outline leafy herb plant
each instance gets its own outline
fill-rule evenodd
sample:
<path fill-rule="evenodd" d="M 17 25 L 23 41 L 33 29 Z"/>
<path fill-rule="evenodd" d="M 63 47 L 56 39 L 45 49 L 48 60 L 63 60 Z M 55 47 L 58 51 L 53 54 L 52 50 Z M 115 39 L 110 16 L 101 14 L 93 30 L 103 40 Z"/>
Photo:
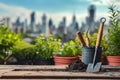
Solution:
<path fill-rule="evenodd" d="M 37 59 L 41 58 L 46 59 L 52 58 L 54 52 L 55 53 L 56 53 L 60 51 L 61 40 L 59 38 L 58 40 L 52 37 L 54 36 L 50 35 L 49 35 L 48 39 L 47 37 L 46 39 L 44 34 L 41 34 L 40 36 L 36 38 L 36 45 L 35 43 L 36 54 L 37 56 L 36 57 Z"/>
<path fill-rule="evenodd" d="M 116 6 L 112 5 L 113 6 L 109 7 L 109 12 L 110 14 L 109 19 L 110 17 L 111 26 L 108 30 L 108 46 L 109 44 L 108 50 L 108 54 L 106 55 L 113 55 L 111 56 L 119 55 L 120 57 L 120 10 L 118 10 Z"/>

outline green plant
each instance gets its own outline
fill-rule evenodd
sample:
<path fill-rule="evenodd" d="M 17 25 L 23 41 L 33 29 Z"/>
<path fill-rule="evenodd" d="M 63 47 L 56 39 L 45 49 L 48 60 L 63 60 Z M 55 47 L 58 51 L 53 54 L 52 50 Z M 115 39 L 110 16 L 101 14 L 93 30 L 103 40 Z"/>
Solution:
<path fill-rule="evenodd" d="M 108 49 L 107 51 L 108 46 L 107 42 L 108 40 L 107 35 L 103 35 L 102 38 L 101 44 L 102 50 L 102 55 L 106 55 L 107 52 L 108 54 Z M 96 44 L 97 37 L 98 33 L 93 33 L 92 35 L 88 34 L 89 40 L 90 38 L 90 43 L 91 47 L 94 47 Z M 85 41 L 86 36 L 86 32 L 85 31 L 83 36 Z M 97 30 L 98 30 L 98 29 L 97 28 Z"/>
<path fill-rule="evenodd" d="M 12 51 L 13 55 L 17 60 L 19 62 L 23 60 L 31 61 L 31 63 L 32 63 L 35 57 L 35 52 L 36 54 L 34 47 L 34 45 L 31 45 L 22 41 L 18 41 L 20 42 L 17 42 L 15 46 L 13 47 Z"/>
<path fill-rule="evenodd" d="M 68 57 L 81 55 L 81 48 L 79 44 L 77 44 L 77 40 L 73 41 L 72 40 L 68 42 L 66 42 L 64 43 L 61 49 L 61 53 L 57 55 L 59 56 L 63 56 Z"/>
<path fill-rule="evenodd" d="M 13 46 L 16 42 L 21 40 L 20 35 L 16 34 L 9 30 L 8 29 L 5 25 L 2 25 L 0 28 L 0 49 L 9 49 L 13 47 Z"/>
<path fill-rule="evenodd" d="M 48 38 L 45 38 L 44 34 L 41 34 L 40 36 L 36 38 L 35 51 L 36 49 L 37 54 L 36 58 L 38 59 L 41 58 L 48 59 L 52 57 L 53 55 L 53 53 L 59 52 L 60 48 L 59 50 L 61 44 L 61 40 L 59 39 L 52 38 L 54 37 L 51 35 L 50 34 Z"/>
<path fill-rule="evenodd" d="M 1 25 L 3 26 L 0 26 L 0 58 L 3 62 L 3 64 L 6 64 L 7 60 L 12 56 L 12 54 L 11 50 L 16 43 L 17 42 L 21 40 L 20 35 L 16 34 L 9 30 L 8 29 L 5 25 Z"/>
<path fill-rule="evenodd" d="M 111 22 L 111 26 L 112 27 L 108 28 L 108 46 L 109 44 L 108 50 L 108 54 L 106 55 L 113 55 L 111 56 L 120 55 L 120 37 L 119 39 L 120 33 L 120 22 L 119 24 L 120 20 L 119 18 L 120 16 L 120 10 L 117 9 L 116 6 L 113 5 L 109 7 L 110 16 L 109 17 Z"/>

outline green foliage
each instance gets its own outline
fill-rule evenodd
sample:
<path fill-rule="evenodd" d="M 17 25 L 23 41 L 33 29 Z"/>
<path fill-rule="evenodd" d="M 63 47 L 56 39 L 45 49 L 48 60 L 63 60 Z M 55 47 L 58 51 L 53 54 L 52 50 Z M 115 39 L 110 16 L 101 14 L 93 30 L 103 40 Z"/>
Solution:
<path fill-rule="evenodd" d="M 14 33 L 9 30 L 8 30 L 6 26 L 2 25 L 0 28 L 0 49 L 9 49 L 13 47 L 16 42 L 21 40 L 20 35 Z"/>
<path fill-rule="evenodd" d="M 12 54 L 11 50 L 15 44 L 19 41 L 21 41 L 20 35 L 16 34 L 9 30 L 8 29 L 5 25 L 1 25 L 3 26 L 0 26 L 0 59 L 4 61 L 2 62 L 6 62 L 8 59 L 8 57 L 9 59 Z"/>
<path fill-rule="evenodd" d="M 107 52 L 108 54 L 107 47 L 108 49 L 108 44 L 107 43 L 108 39 L 105 34 L 104 36 L 103 34 L 101 43 L 102 51 L 102 55 L 106 55 Z M 95 33 L 91 35 L 89 33 L 88 36 L 90 40 L 90 44 L 92 48 L 93 47 L 97 44 L 96 43 L 98 33 Z M 84 38 L 85 41 L 86 35 L 85 37 L 86 33 L 85 31 L 83 36 Z"/>
<path fill-rule="evenodd" d="M 62 34 L 57 33 L 56 36 L 58 39 L 62 39 Z"/>
<path fill-rule="evenodd" d="M 49 36 L 48 38 L 45 38 L 44 34 L 41 34 L 40 36 L 36 38 L 36 42 L 35 47 L 37 53 L 37 57 L 35 58 L 42 58 L 47 59 L 52 57 L 54 51 L 54 53 L 61 51 L 59 50 L 61 49 L 59 49 L 61 44 L 61 40 L 59 38 L 58 40 L 52 37 L 54 36 L 50 35 Z"/>
<path fill-rule="evenodd" d="M 119 24 L 120 20 L 119 21 L 120 14 L 120 10 L 117 9 L 116 6 L 111 5 L 113 6 L 109 7 L 110 16 L 109 17 L 111 22 L 111 26 L 108 30 L 108 41 L 109 39 L 108 44 L 109 44 L 108 53 L 107 55 L 113 55 L 111 56 L 120 55 L 120 37 L 119 39 L 120 35 L 120 22 Z"/>
<path fill-rule="evenodd" d="M 22 41 L 18 41 L 20 42 L 17 42 L 15 46 L 14 46 L 12 50 L 13 56 L 18 60 L 16 61 L 26 60 L 24 59 L 29 60 L 33 60 L 33 58 L 35 54 L 35 52 L 34 45 L 31 45 Z"/>
<path fill-rule="evenodd" d="M 62 47 L 61 50 L 61 54 L 58 55 L 61 56 L 76 56 L 81 55 L 81 48 L 79 44 L 77 39 L 74 41 L 72 41 L 72 40 L 68 42 L 65 42 Z"/>

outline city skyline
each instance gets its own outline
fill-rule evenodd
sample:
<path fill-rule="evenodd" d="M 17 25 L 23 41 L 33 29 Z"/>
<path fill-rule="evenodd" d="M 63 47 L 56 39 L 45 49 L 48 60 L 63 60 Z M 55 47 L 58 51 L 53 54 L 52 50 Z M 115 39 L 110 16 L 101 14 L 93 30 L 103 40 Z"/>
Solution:
<path fill-rule="evenodd" d="M 107 19 L 108 15 L 108 9 L 109 5 L 113 4 L 113 3 L 117 5 L 118 6 L 120 6 L 120 0 L 96 0 L 98 1 L 92 0 L 35 0 L 37 1 L 29 0 L 25 0 L 24 2 L 21 0 L 10 0 L 12 1 L 4 0 L 0 0 L 0 12 L 1 16 L 0 17 L 10 17 L 14 23 L 16 21 L 17 17 L 20 17 L 21 21 L 25 21 L 23 20 L 28 19 L 28 24 L 30 21 L 30 15 L 34 10 L 36 14 L 36 23 L 40 22 L 41 24 L 41 18 L 44 13 L 47 15 L 47 19 L 48 21 L 51 17 L 52 18 L 55 25 L 58 26 L 58 25 L 64 16 L 65 18 L 66 16 L 67 26 L 71 23 L 73 15 L 75 14 L 78 22 L 81 25 L 80 23 L 83 22 L 88 15 L 88 7 L 92 4 L 94 4 L 96 7 L 97 8 L 96 13 L 96 20 L 97 20 L 101 17 L 106 17 Z"/>

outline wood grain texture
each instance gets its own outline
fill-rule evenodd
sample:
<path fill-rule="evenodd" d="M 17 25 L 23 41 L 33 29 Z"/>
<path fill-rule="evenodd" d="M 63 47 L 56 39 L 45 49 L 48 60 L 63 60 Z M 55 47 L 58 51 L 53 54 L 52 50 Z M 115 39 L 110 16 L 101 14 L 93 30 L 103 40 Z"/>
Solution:
<path fill-rule="evenodd" d="M 74 79 L 117 79 L 119 80 L 120 78 L 120 66 L 102 66 L 102 68 L 107 69 L 113 69 L 113 71 L 104 72 L 103 70 L 103 72 L 95 73 L 89 73 L 85 72 L 73 71 L 74 72 L 66 71 L 60 71 L 66 69 L 67 66 L 43 66 L 39 65 L 41 66 L 37 65 L 39 66 L 25 65 L 0 65 L 0 80 L 5 79 L 14 79 L 12 80 L 16 79 L 20 80 L 18 79 L 34 79 L 32 80 L 39 79 L 71 79 L 69 80 Z M 13 71 L 16 69 L 27 69 L 24 71 Z M 34 69 L 41 69 L 38 71 L 32 71 Z M 48 72 L 47 70 L 45 71 L 43 70 L 48 69 Z M 55 70 L 53 70 L 53 69 L 57 69 Z M 29 71 L 26 70 L 28 69 Z M 51 69 L 52 69 L 51 71 L 50 69 Z M 30 70 L 31 69 L 31 72 Z"/>
<path fill-rule="evenodd" d="M 76 34 L 81 43 L 82 47 L 86 46 L 86 44 L 82 36 L 81 32 L 77 32 Z"/>
<path fill-rule="evenodd" d="M 100 25 L 98 34 L 97 39 L 96 46 L 100 46 L 101 41 L 103 32 L 104 22 L 101 22 Z"/>

